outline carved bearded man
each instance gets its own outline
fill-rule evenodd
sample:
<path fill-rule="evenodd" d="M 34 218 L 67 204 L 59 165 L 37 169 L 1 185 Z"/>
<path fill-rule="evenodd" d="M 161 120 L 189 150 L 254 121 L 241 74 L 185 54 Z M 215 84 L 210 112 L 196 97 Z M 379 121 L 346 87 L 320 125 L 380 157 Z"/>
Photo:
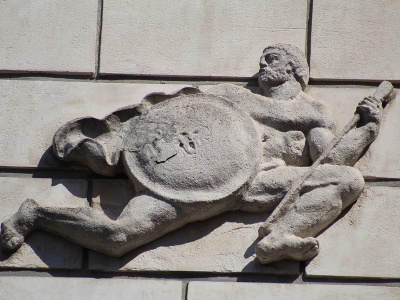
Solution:
<path fill-rule="evenodd" d="M 325 105 L 303 92 L 308 82 L 308 66 L 304 57 L 296 47 L 279 44 L 265 49 L 261 57 L 259 76 L 260 94 L 253 93 L 246 89 L 228 84 L 216 86 L 204 94 L 193 88 L 185 91 L 200 97 L 215 97 L 251 119 L 257 141 L 255 147 L 260 146 L 260 161 L 248 181 L 227 196 L 205 201 L 196 198 L 186 201 L 172 195 L 167 197 L 143 184 L 138 184 L 129 163 L 119 164 L 119 153 L 127 150 L 126 141 L 123 137 L 131 128 L 143 116 L 151 114 L 152 106 L 157 109 L 164 103 L 176 103 L 172 96 L 165 96 L 168 102 L 163 102 L 162 96 L 154 97 L 152 103 L 144 101 L 138 106 L 128 108 L 115 112 L 104 119 L 95 121 L 106 129 L 96 135 L 83 136 L 82 124 L 93 120 L 88 118 L 71 121 L 56 132 L 54 143 L 55 154 L 62 159 L 81 162 L 100 174 L 113 175 L 124 169 L 135 184 L 138 194 L 131 200 L 117 219 L 113 221 L 99 211 L 87 207 L 77 208 L 62 208 L 42 207 L 32 200 L 26 200 L 15 215 L 2 224 L 2 242 L 5 249 L 17 249 L 32 230 L 39 229 L 61 236 L 83 246 L 111 256 L 120 256 L 167 233 L 192 222 L 206 219 L 226 211 L 239 210 L 254 212 L 273 211 L 283 198 L 295 180 L 309 169 L 310 164 L 318 158 L 334 137 L 336 126 Z M 358 170 L 352 167 L 364 150 L 377 136 L 382 112 L 382 103 L 373 97 L 367 97 L 359 104 L 357 111 L 362 116 L 356 127 L 346 135 L 317 169 L 306 180 L 293 207 L 283 216 L 272 230 L 264 232 L 256 248 L 256 255 L 263 264 L 284 259 L 307 260 L 318 254 L 318 243 L 314 236 L 336 219 L 343 210 L 357 199 L 364 186 L 363 178 Z M 170 138 L 191 155 L 201 150 L 185 147 L 181 139 Z M 168 146 L 164 161 L 177 156 L 177 150 L 172 151 Z M 127 119 L 134 120 L 127 131 L 125 123 Z M 134 138 L 141 133 L 137 128 Z M 176 95 L 178 100 L 184 91 Z"/>

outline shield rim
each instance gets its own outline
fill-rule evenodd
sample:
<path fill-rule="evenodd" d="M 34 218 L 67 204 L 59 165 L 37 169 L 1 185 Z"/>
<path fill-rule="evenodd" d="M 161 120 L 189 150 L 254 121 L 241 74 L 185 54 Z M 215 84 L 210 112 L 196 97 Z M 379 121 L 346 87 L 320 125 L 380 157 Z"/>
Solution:
<path fill-rule="evenodd" d="M 243 175 L 243 179 L 241 184 L 235 184 L 231 191 L 232 192 L 211 191 L 199 193 L 200 192 L 185 190 L 180 191 L 171 188 L 170 191 L 160 184 L 157 184 L 146 176 L 141 176 L 147 179 L 144 180 L 137 175 L 143 172 L 135 172 L 136 168 L 128 163 L 128 156 L 133 157 L 136 155 L 125 149 L 124 149 L 121 154 L 122 161 L 127 174 L 139 191 L 147 190 L 164 199 L 172 200 L 185 203 L 197 201 L 203 202 L 216 201 L 240 194 L 245 187 L 252 181 L 258 172 L 262 157 L 262 147 L 260 137 L 253 120 L 245 111 L 232 102 L 222 97 L 210 94 L 197 94 L 193 95 L 183 95 L 175 98 L 169 99 L 155 105 L 144 113 L 146 114 L 151 113 L 153 107 L 162 108 L 162 106 L 168 106 L 169 103 L 177 101 L 182 101 L 183 98 L 190 98 L 190 101 L 196 101 L 196 97 L 205 102 L 205 96 L 207 101 L 218 102 L 229 109 L 233 110 L 236 115 L 240 116 L 240 120 L 243 121 L 244 125 L 247 129 L 251 128 L 253 130 L 247 135 L 253 137 L 254 144 L 251 148 L 257 158 L 249 166 L 247 175 Z"/>

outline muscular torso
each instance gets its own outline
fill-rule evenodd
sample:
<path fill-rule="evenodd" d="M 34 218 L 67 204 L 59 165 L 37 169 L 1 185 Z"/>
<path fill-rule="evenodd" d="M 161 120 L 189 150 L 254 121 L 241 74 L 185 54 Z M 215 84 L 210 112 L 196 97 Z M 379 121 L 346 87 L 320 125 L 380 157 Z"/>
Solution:
<path fill-rule="evenodd" d="M 325 128 L 329 130 L 333 130 L 335 126 L 334 122 L 326 107 L 322 103 L 315 100 L 303 92 L 300 92 L 296 98 L 288 100 L 277 100 L 256 94 L 238 86 L 225 84 L 214 88 L 208 92 L 222 96 L 243 109 L 252 117 L 259 131 L 263 146 L 263 154 L 262 169 L 266 170 L 281 165 L 302 166 L 306 166 L 311 164 L 308 146 L 307 136 L 310 130 L 314 128 Z"/>

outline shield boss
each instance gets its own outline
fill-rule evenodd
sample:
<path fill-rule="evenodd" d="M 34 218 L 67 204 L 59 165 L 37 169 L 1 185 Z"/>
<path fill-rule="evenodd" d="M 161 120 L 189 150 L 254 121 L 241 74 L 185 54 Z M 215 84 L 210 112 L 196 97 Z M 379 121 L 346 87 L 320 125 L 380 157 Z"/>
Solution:
<path fill-rule="evenodd" d="M 261 160 L 262 151 L 261 142 L 252 120 L 249 115 L 232 103 L 217 96 L 200 94 L 177 97 L 158 104 L 149 109 L 145 114 L 132 119 L 126 128 L 123 155 L 123 159 L 128 175 L 154 193 L 167 199 L 172 199 L 185 202 L 196 201 L 210 201 L 222 199 L 237 192 L 254 178 Z"/>

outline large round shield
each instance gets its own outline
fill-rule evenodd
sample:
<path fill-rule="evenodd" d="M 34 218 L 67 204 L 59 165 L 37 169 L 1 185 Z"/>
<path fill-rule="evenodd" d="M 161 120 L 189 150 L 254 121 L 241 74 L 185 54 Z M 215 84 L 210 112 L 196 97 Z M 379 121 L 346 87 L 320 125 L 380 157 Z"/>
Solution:
<path fill-rule="evenodd" d="M 196 201 L 210 201 L 222 199 L 238 192 L 254 178 L 261 160 L 262 152 L 261 141 L 250 116 L 234 104 L 218 96 L 202 94 L 196 94 L 177 97 L 155 105 L 144 114 L 131 120 L 125 131 L 123 159 L 128 175 L 133 179 L 154 193 L 164 198 L 187 202 Z"/>

